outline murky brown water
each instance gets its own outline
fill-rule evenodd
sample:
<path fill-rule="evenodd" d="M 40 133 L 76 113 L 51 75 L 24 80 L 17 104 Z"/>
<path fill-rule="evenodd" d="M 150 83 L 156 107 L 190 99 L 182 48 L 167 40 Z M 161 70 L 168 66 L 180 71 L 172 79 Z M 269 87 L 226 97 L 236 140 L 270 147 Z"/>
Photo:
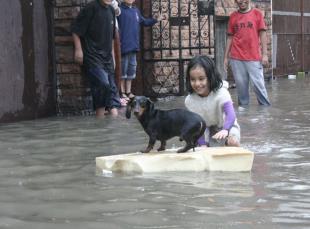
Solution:
<path fill-rule="evenodd" d="M 102 228 L 106 229 L 129 228 L 137 229 L 162 228 L 192 229 L 219 228 L 310 228 L 310 113 L 310 78 L 293 80 L 281 79 L 268 84 L 268 88 L 273 106 L 269 108 L 257 107 L 254 95 L 252 105 L 246 110 L 237 112 L 242 131 L 243 147 L 256 152 L 252 173 L 214 173 L 209 172 L 189 173 L 163 173 L 127 176 L 106 174 L 96 176 L 95 165 L 95 157 L 104 155 L 131 152 L 144 148 L 147 141 L 146 135 L 135 119 L 126 120 L 123 115 L 115 119 L 97 120 L 93 117 L 54 118 L 0 125 L 0 228 L 47 229 L 51 228 L 72 229 L 81 228 L 85 229 Z M 165 108 L 182 107 L 184 98 L 159 101 L 158 106 Z M 168 143 L 179 145 L 176 138 Z M 235 100 L 235 91 L 231 90 L 233 95 Z"/>

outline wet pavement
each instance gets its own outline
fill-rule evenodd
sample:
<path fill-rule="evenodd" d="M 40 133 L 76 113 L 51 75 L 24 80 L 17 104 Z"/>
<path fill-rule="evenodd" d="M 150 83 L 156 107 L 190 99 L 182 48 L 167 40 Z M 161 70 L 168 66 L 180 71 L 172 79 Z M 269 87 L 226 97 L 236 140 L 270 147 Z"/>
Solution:
<path fill-rule="evenodd" d="M 202 172 L 194 173 L 163 173 L 135 175 L 107 174 L 95 173 L 95 157 L 99 156 L 139 151 L 146 146 L 148 138 L 135 118 L 127 120 L 122 112 L 118 118 L 108 117 L 100 121 L 92 117 L 59 117 L 0 125 L 0 228 L 46 229 L 53 228 L 69 229 L 86 228 L 114 229 L 121 228 L 145 229 L 154 228 L 188 228 L 192 229 L 213 228 L 310 228 L 310 97 L 310 77 L 293 80 L 277 79 L 267 84 L 272 107 L 258 107 L 253 94 L 251 104 L 246 110 L 236 108 L 238 118 L 242 131 L 242 146 L 255 152 L 255 157 L 252 172 L 246 173 Z M 162 108 L 183 107 L 184 97 L 160 100 L 156 105 Z M 181 145 L 176 138 L 168 142 L 168 146 Z M 235 89 L 230 90 L 236 102 Z"/>

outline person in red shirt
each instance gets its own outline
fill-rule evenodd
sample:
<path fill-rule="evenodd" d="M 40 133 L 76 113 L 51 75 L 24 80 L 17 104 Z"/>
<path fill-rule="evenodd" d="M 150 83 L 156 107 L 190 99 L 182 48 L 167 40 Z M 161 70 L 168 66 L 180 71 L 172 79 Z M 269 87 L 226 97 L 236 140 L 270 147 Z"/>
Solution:
<path fill-rule="evenodd" d="M 224 58 L 224 66 L 227 70 L 228 64 L 230 64 L 235 81 L 238 94 L 238 102 L 240 106 L 249 105 L 249 84 L 251 81 L 258 103 L 261 105 L 270 105 L 270 103 L 264 81 L 263 66 L 268 65 L 267 45 L 266 27 L 262 13 L 258 9 L 250 7 L 251 0 L 234 0 L 238 6 L 238 11 L 233 12 L 230 16 L 228 26 L 228 35 Z"/>

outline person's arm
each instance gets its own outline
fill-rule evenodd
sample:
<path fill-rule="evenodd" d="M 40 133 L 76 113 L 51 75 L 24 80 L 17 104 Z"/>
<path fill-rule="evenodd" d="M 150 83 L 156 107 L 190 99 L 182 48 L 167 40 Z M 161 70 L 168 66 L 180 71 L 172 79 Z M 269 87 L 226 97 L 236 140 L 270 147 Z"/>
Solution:
<path fill-rule="evenodd" d="M 153 18 L 147 18 L 143 17 L 140 11 L 138 9 L 139 19 L 139 23 L 143 25 L 144 26 L 152 26 L 157 23 L 157 22 L 161 20 L 161 14 L 157 19 Z"/>
<path fill-rule="evenodd" d="M 83 51 L 82 49 L 80 37 L 77 34 L 73 33 L 72 34 L 75 49 L 74 52 L 74 60 L 81 65 L 83 64 Z"/>
<path fill-rule="evenodd" d="M 268 61 L 267 46 L 267 34 L 265 30 L 260 30 L 259 34 L 262 48 L 262 63 L 265 67 L 266 66 L 268 65 Z"/>
<path fill-rule="evenodd" d="M 94 14 L 94 10 L 91 5 L 86 5 L 80 12 L 76 18 L 72 23 L 71 26 L 71 30 L 74 46 L 74 60 L 81 65 L 83 64 L 83 51 L 81 43 L 81 37 L 84 37 L 88 30 L 89 26 Z"/>
<path fill-rule="evenodd" d="M 235 121 L 236 117 L 232 101 L 227 101 L 229 102 L 225 102 L 223 106 L 223 110 L 225 115 L 225 120 L 223 125 L 223 129 L 228 130 L 230 130 L 233 125 Z"/>
<path fill-rule="evenodd" d="M 233 125 L 236 119 L 236 117 L 232 101 L 228 101 L 223 104 L 223 109 L 225 116 L 225 121 L 224 119 L 223 129 L 212 136 L 212 138 L 217 139 L 223 139 L 227 137 L 229 133 L 229 131 Z"/>
<path fill-rule="evenodd" d="M 231 47 L 232 41 L 232 35 L 227 35 L 227 39 L 225 51 L 224 56 L 224 67 L 225 71 L 227 71 L 228 65 L 228 60 Z"/>

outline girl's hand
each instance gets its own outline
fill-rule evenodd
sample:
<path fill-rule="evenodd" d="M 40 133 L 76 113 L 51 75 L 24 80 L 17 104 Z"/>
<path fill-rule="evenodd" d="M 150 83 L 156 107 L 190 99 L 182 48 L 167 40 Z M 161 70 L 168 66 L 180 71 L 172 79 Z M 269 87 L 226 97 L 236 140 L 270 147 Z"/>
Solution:
<path fill-rule="evenodd" d="M 218 132 L 214 135 L 211 137 L 218 140 L 225 139 L 227 136 L 228 138 L 228 132 L 229 134 L 228 130 L 222 129 L 224 130 L 222 130 Z"/>

